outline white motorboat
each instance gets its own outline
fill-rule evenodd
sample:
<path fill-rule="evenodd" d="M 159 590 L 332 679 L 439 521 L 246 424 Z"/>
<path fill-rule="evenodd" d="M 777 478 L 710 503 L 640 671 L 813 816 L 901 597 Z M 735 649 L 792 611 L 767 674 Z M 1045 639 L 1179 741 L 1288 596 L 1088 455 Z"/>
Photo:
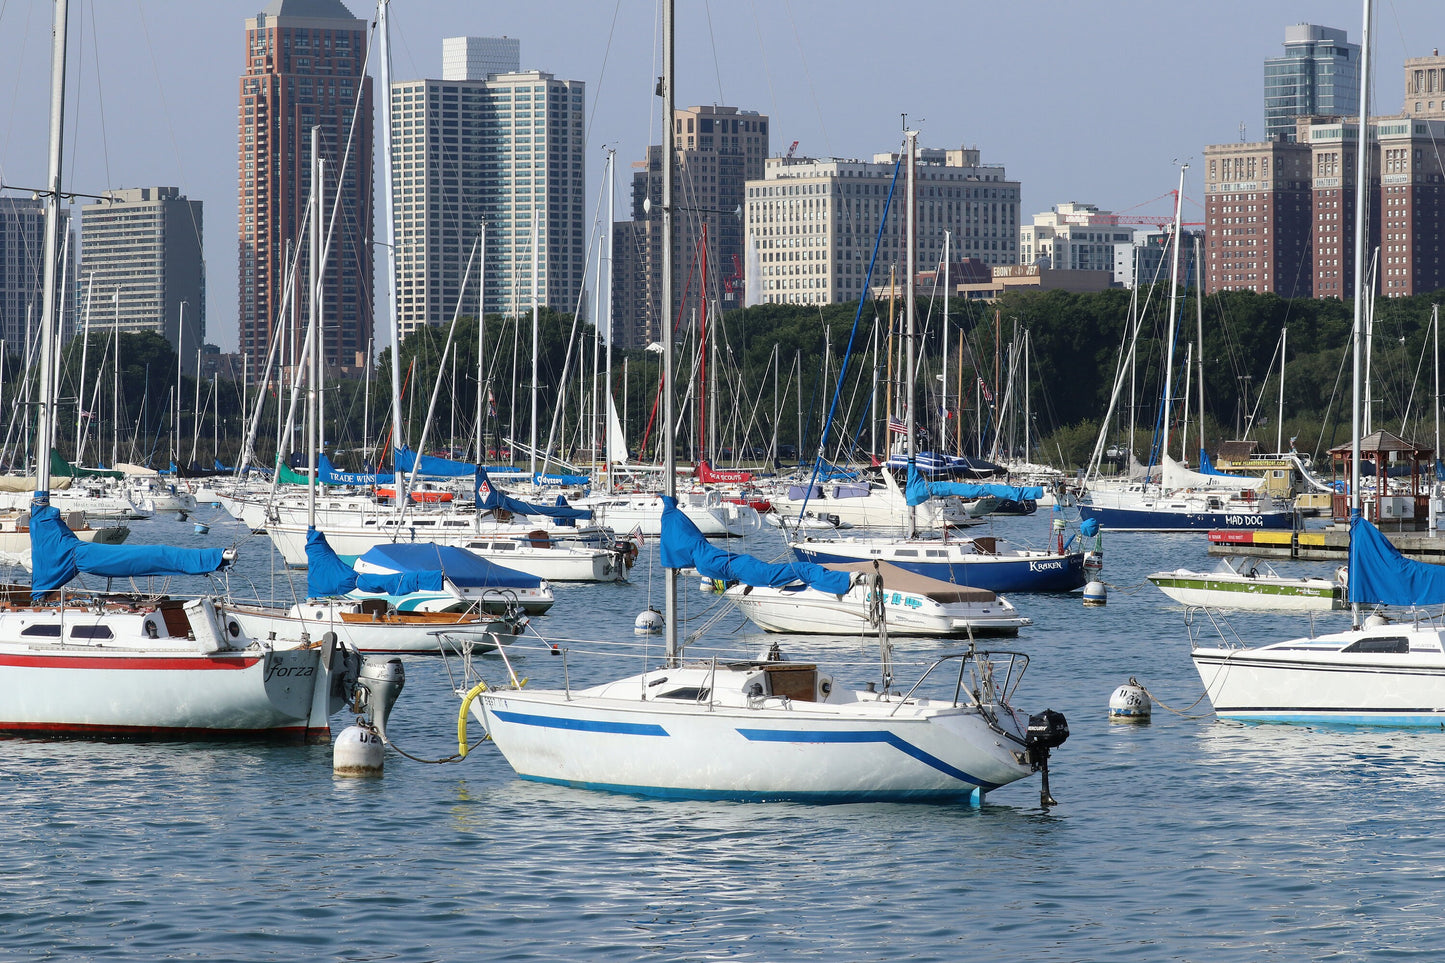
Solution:
<path fill-rule="evenodd" d="M 677 499 L 680 508 L 706 537 L 743 537 L 761 530 L 763 522 L 757 510 L 748 505 L 729 502 L 716 489 L 678 494 Z M 579 500 L 577 506 L 592 510 L 597 520 L 618 532 L 639 532 L 646 536 L 660 535 L 663 506 L 661 492 L 618 492 L 590 496 Z"/>
<path fill-rule="evenodd" d="M 1345 608 L 1343 577 L 1327 578 L 1313 576 L 1289 577 L 1280 575 L 1265 561 L 1247 556 L 1234 559 L 1224 559 L 1216 572 L 1200 572 L 1184 569 L 1150 574 L 1147 578 L 1167 596 L 1185 605 L 1260 611 L 1327 611 Z"/>
<path fill-rule="evenodd" d="M 996 593 L 932 579 L 891 565 L 859 563 L 850 565 L 826 565 L 827 570 L 852 572 L 853 578 L 847 591 L 838 595 L 800 583 L 780 587 L 734 584 L 724 593 L 751 621 L 766 631 L 805 634 L 879 634 L 951 637 L 1014 635 L 1032 621 L 1020 615 L 1013 605 Z"/>

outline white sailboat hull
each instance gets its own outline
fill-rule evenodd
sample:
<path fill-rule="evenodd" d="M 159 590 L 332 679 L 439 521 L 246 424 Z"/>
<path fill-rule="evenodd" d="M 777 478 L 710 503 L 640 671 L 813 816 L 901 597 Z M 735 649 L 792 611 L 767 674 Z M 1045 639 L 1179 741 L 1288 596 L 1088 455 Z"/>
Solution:
<path fill-rule="evenodd" d="M 981 797 L 984 792 L 1027 776 L 1032 768 L 1018 759 L 1022 747 L 992 730 L 976 710 L 911 702 L 849 702 L 845 707 L 768 698 L 754 708 L 728 708 L 693 702 L 675 703 L 522 690 L 482 692 L 471 708 L 521 778 L 570 786 L 668 797 L 830 801 Z"/>
<path fill-rule="evenodd" d="M 857 584 L 841 597 L 801 586 L 778 588 L 759 586 L 745 591 L 741 585 L 729 589 L 727 595 L 750 621 L 767 632 L 811 634 L 878 635 L 878 627 L 870 621 L 870 588 L 865 584 Z M 922 594 L 885 589 L 882 594 L 888 634 L 943 637 L 978 635 L 1013 635 L 1032 621 L 1018 615 L 1016 610 L 1001 598 L 989 603 L 939 603 Z"/>
<path fill-rule="evenodd" d="M 1440 727 L 1445 724 L 1445 657 L 1438 629 L 1396 625 L 1386 626 L 1291 641 L 1250 649 L 1197 647 L 1191 654 L 1217 717 L 1244 721 Z M 1389 647 L 1392 640 L 1407 651 L 1391 652 L 1366 650 Z"/>
<path fill-rule="evenodd" d="M 442 651 L 443 644 L 440 632 L 447 631 L 459 636 L 464 635 L 484 648 L 514 642 L 516 636 L 509 631 L 510 624 L 498 619 L 469 617 L 460 620 L 436 621 L 412 618 L 379 618 L 374 621 L 349 621 L 341 618 L 341 612 L 358 609 L 355 602 L 325 601 L 302 603 L 283 609 L 229 603 L 224 610 L 239 621 L 247 633 L 257 638 L 267 638 L 271 632 L 278 638 L 299 638 L 303 632 L 311 639 L 318 639 L 328 632 L 334 632 L 339 640 L 362 652 L 383 653 L 434 653 Z"/>

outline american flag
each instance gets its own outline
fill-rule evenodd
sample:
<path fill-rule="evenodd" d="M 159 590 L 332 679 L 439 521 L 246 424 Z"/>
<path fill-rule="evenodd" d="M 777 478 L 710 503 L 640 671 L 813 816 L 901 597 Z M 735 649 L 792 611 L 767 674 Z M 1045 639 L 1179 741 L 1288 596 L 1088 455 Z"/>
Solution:
<path fill-rule="evenodd" d="M 984 397 L 991 406 L 994 402 L 994 398 L 987 384 L 984 379 L 980 376 L 978 383 Z"/>
<path fill-rule="evenodd" d="M 902 434 L 906 434 L 907 430 L 906 423 L 901 419 L 890 417 L 888 421 L 888 429 L 890 433 Z"/>
<path fill-rule="evenodd" d="M 488 417 L 495 418 L 497 417 L 497 411 L 495 398 L 492 392 L 489 389 L 488 394 Z"/>

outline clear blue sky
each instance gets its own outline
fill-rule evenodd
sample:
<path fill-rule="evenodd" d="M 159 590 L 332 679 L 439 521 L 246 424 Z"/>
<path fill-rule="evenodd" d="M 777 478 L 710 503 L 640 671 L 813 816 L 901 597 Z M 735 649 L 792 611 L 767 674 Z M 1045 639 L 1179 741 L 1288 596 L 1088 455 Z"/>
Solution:
<path fill-rule="evenodd" d="M 1201 196 L 1197 162 L 1209 144 L 1263 136 L 1262 61 L 1281 52 L 1285 25 L 1306 22 L 1342 28 L 1359 42 L 1361 4 L 1347 0 L 1192 3 L 1125 0 L 1106 2 L 981 3 L 916 0 L 887 6 L 844 0 L 686 0 L 678 5 L 678 104 L 724 103 L 770 114 L 772 152 L 781 153 L 796 139 L 800 155 L 863 157 L 896 147 L 904 111 L 927 146 L 975 146 L 1022 183 L 1024 217 L 1069 199 L 1148 214 L 1167 210 L 1176 158 L 1197 161 L 1186 184 L 1186 197 Z M 71 0 L 71 80 L 67 120 L 67 187 L 88 193 L 133 186 L 174 185 L 205 203 L 209 341 L 235 349 L 237 91 L 244 55 L 244 21 L 265 6 L 265 0 Z M 394 77 L 440 77 L 440 40 L 447 35 L 504 35 L 521 38 L 522 65 L 588 84 L 588 211 L 595 207 L 604 143 L 618 147 L 620 181 L 657 135 L 658 7 L 643 0 L 542 0 L 529 4 L 485 4 L 469 0 L 392 0 Z M 29 188 L 44 182 L 51 5 L 40 0 L 0 2 L 0 180 Z M 1445 3 L 1381 1 L 1376 4 L 1374 113 L 1397 113 L 1403 100 L 1402 60 L 1445 46 Z M 375 7 L 345 0 L 354 14 L 373 20 Z"/>

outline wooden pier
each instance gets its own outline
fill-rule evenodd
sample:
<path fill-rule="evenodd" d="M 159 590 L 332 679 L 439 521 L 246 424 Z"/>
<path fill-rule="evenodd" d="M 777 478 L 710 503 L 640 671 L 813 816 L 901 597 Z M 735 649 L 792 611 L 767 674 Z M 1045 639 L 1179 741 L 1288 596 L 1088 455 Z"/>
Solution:
<path fill-rule="evenodd" d="M 1335 525 L 1325 529 L 1294 532 L 1243 530 L 1216 530 L 1209 533 L 1209 555 L 1214 556 L 1234 556 L 1344 562 L 1348 557 L 1349 538 L 1347 525 Z M 1385 532 L 1385 536 L 1405 557 L 1422 562 L 1445 564 L 1445 534 L 1439 535 L 1427 532 Z"/>

